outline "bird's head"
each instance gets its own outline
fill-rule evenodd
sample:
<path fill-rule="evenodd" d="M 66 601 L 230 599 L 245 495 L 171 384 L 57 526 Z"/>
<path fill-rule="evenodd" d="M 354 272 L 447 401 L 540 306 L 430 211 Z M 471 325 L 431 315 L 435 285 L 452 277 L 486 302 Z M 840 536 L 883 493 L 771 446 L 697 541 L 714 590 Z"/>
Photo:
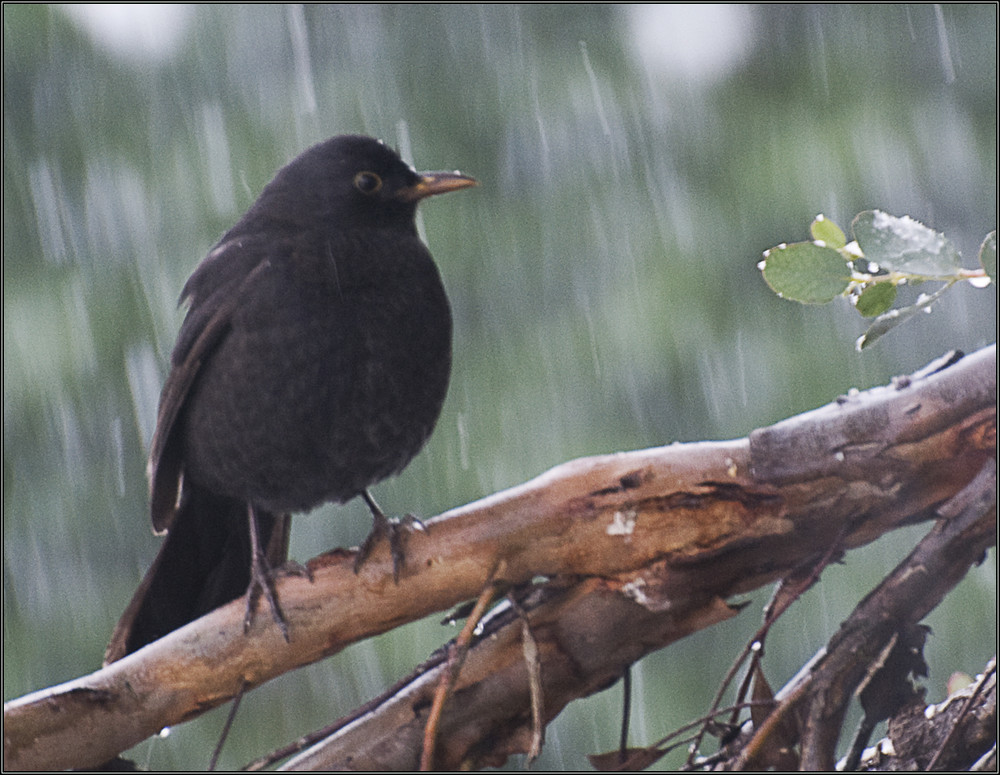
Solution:
<path fill-rule="evenodd" d="M 457 172 L 418 172 L 404 162 L 396 152 L 378 140 L 361 135 L 341 135 L 322 142 L 306 150 L 278 172 L 274 179 L 264 190 L 247 216 L 266 213 L 294 224 L 304 218 L 319 218 L 330 227 L 340 229 L 383 227 L 413 230 L 416 207 L 420 200 L 435 195 L 476 185 L 475 179 Z"/>

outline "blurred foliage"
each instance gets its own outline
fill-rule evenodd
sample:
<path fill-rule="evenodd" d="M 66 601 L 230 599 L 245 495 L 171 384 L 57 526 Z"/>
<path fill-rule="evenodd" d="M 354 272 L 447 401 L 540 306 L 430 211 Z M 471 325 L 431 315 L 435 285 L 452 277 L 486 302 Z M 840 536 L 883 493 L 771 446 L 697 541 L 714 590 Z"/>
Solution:
<path fill-rule="evenodd" d="M 421 218 L 456 310 L 455 369 L 448 401 L 432 442 L 402 476 L 375 489 L 384 508 L 429 515 L 521 481 L 574 456 L 688 440 L 743 436 L 756 427 L 828 402 L 849 388 L 882 384 L 954 347 L 973 351 L 996 337 L 996 293 L 961 290 L 945 305 L 877 345 L 878 357 L 845 347 L 865 325 L 847 310 L 803 308 L 776 300 L 756 270 L 760 255 L 820 211 L 836 222 L 876 207 L 933 224 L 969 256 L 996 222 L 996 5 L 831 5 L 688 7 L 576 5 L 176 5 L 146 39 L 130 30 L 112 47 L 56 6 L 4 4 L 4 39 L 4 697 L 13 697 L 97 669 L 107 636 L 158 545 L 148 528 L 144 460 L 164 368 L 180 319 L 175 300 L 189 272 L 280 166 L 312 143 L 341 132 L 367 132 L 398 146 L 420 168 L 462 168 L 483 182 L 476 191 L 428 203 Z M 246 699 L 220 766 L 232 767 L 337 717 L 402 675 L 453 632 L 432 617 L 261 688 Z M 650 657 L 636 670 L 633 738 L 640 745 L 701 714 L 739 644 L 758 624 L 752 605 L 741 617 Z M 765 665 L 771 685 L 780 687 L 915 539 L 919 530 L 852 553 L 774 633 Z M 993 556 L 931 618 L 929 698 L 940 698 L 951 671 L 977 672 L 996 643 L 996 570 Z M 540 767 L 579 769 L 586 755 L 615 745 L 620 688 L 569 708 L 549 732 Z M 169 769 L 203 768 L 225 713 L 224 708 L 135 749 L 140 764 Z M 292 554 L 300 559 L 363 539 L 369 521 L 354 503 L 295 519 Z"/>

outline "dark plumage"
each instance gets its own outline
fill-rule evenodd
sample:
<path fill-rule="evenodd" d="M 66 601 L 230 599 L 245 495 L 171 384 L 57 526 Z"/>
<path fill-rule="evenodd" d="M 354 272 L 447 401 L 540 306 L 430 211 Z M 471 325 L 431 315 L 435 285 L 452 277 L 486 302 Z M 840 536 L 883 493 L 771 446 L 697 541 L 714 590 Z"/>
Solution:
<path fill-rule="evenodd" d="M 289 513 L 365 495 L 367 487 L 403 469 L 430 436 L 445 397 L 451 362 L 451 315 L 440 276 L 414 225 L 416 207 L 421 198 L 476 184 L 458 173 L 416 173 L 381 142 L 362 136 L 338 136 L 310 148 L 278 172 L 240 221 L 224 235 L 187 281 L 181 297 L 190 305 L 172 355 L 170 372 L 163 389 L 149 462 L 152 526 L 168 537 L 113 634 L 105 659 L 111 662 L 251 589 L 248 617 L 257 591 L 264 590 L 283 628 L 266 567 L 285 561 Z M 256 522 L 262 558 L 252 563 L 252 522 Z M 373 510 L 376 535 L 391 533 L 381 513 Z"/>

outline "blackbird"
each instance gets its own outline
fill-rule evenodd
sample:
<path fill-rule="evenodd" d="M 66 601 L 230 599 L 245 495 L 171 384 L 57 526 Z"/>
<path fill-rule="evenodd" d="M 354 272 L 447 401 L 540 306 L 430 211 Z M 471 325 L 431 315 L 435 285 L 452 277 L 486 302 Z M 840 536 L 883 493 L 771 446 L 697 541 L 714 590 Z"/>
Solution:
<path fill-rule="evenodd" d="M 394 564 L 402 559 L 394 526 L 376 507 L 366 488 L 404 469 L 432 433 L 446 393 L 451 367 L 451 313 L 438 270 L 415 227 L 416 204 L 426 197 L 475 185 L 476 180 L 456 172 L 417 173 L 387 146 L 369 137 L 344 134 L 311 147 L 280 170 L 241 219 L 221 239 L 186 282 L 180 298 L 189 305 L 171 357 L 171 368 L 162 392 L 148 466 L 153 530 L 167 537 L 113 633 L 104 661 L 112 662 L 246 592 L 248 625 L 258 596 L 264 593 L 287 640 L 287 629 L 273 593 L 270 567 L 286 561 L 289 514 L 362 496 L 372 509 L 374 526 L 358 560 L 383 536 L 392 540 Z"/>

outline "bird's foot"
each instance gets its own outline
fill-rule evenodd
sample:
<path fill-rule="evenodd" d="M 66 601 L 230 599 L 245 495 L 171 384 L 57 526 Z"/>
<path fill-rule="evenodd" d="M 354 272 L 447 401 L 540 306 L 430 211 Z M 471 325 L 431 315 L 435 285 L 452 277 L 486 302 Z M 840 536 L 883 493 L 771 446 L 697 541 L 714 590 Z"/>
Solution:
<path fill-rule="evenodd" d="M 274 588 L 274 575 L 263 554 L 254 553 L 251 569 L 251 578 L 246 595 L 246 609 L 243 626 L 244 634 L 248 633 L 254 617 L 258 601 L 263 594 L 271 610 L 272 617 L 286 642 L 290 640 L 287 623 L 279 604 Z"/>
<path fill-rule="evenodd" d="M 286 620 L 278 602 L 276 593 L 274 589 L 274 580 L 281 576 L 294 576 L 307 578 L 312 583 L 314 579 L 308 567 L 295 561 L 290 561 L 276 568 L 270 568 L 265 558 L 261 557 L 262 562 L 258 568 L 257 562 L 252 566 L 251 575 L 251 581 L 247 591 L 246 613 L 244 619 L 244 633 L 248 632 L 255 614 L 257 604 L 262 594 L 267 601 L 272 613 L 272 617 L 282 634 L 285 641 L 289 642 L 290 638 Z"/>
<path fill-rule="evenodd" d="M 288 625 L 279 604 L 274 587 L 274 580 L 279 575 L 289 575 L 306 576 L 312 582 L 312 576 L 308 568 L 296 562 L 289 562 L 273 570 L 262 548 L 258 534 L 255 509 L 251 504 L 248 509 L 249 528 L 251 541 L 251 557 L 250 580 L 246 595 L 246 609 L 244 619 L 244 634 L 248 633 L 251 626 L 259 599 L 263 594 L 271 610 L 272 617 L 286 642 L 290 640 Z"/>
<path fill-rule="evenodd" d="M 427 528 L 414 514 L 408 514 L 399 519 L 391 519 L 384 514 L 366 490 L 363 496 L 373 515 L 373 529 L 359 549 L 354 564 L 354 573 L 358 572 L 376 545 L 383 539 L 388 539 L 393 565 L 393 579 L 398 584 L 400 573 L 405 563 L 405 544 L 409 534 L 415 529 L 425 533 Z"/>
<path fill-rule="evenodd" d="M 311 584 L 315 581 L 312 573 L 308 566 L 294 560 L 289 560 L 273 571 L 274 575 L 293 576 L 301 578 L 306 578 Z"/>

